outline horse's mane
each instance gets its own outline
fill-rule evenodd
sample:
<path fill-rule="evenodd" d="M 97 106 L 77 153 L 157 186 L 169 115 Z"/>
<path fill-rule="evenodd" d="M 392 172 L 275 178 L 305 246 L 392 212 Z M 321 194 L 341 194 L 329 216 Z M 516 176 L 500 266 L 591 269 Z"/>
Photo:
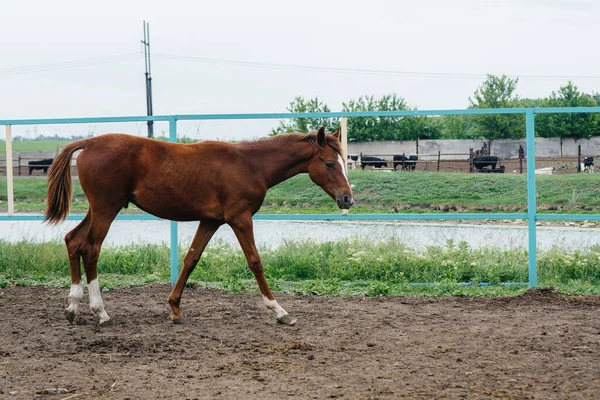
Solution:
<path fill-rule="evenodd" d="M 311 133 L 284 133 L 273 136 L 260 138 L 255 140 L 247 141 L 243 141 L 239 143 L 261 143 L 268 142 L 279 143 L 302 142 L 312 142 L 316 143 L 317 139 L 317 132 Z M 339 154 L 341 154 L 341 145 L 338 139 L 330 134 L 326 134 L 325 137 L 327 145 L 331 147 Z"/>

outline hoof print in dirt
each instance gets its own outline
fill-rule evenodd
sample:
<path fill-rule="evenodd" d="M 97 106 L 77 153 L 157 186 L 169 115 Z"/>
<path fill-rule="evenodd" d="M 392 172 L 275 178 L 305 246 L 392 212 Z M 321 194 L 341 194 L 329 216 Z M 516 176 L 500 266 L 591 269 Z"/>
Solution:
<path fill-rule="evenodd" d="M 281 317 L 280 317 L 277 319 L 278 323 L 285 325 L 293 326 L 297 321 L 297 319 L 295 318 L 293 318 L 289 315 L 285 315 Z"/>

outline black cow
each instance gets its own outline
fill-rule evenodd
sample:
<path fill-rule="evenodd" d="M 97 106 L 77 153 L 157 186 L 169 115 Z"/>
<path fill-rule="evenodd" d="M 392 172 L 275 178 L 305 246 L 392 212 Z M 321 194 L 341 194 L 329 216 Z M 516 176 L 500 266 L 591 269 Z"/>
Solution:
<path fill-rule="evenodd" d="M 491 169 L 496 169 L 496 165 L 499 161 L 499 158 L 495 156 L 478 156 L 473 158 L 473 163 L 474 167 L 478 170 L 482 168 L 487 166 L 491 166 L 493 168 Z"/>
<path fill-rule="evenodd" d="M 361 168 L 363 169 L 367 166 L 373 166 L 374 168 L 378 168 L 387 167 L 387 161 L 384 160 L 380 158 L 372 156 L 362 156 L 361 159 Z"/>
<path fill-rule="evenodd" d="M 485 168 L 477 169 L 477 171 L 475 172 L 482 173 L 505 173 L 505 165 L 504 167 L 503 165 L 498 168 L 491 168 L 493 169 Z"/>
<path fill-rule="evenodd" d="M 594 162 L 593 157 L 589 156 L 586 156 L 580 166 L 581 173 L 582 172 L 588 172 L 593 173 L 594 171 Z"/>
<path fill-rule="evenodd" d="M 350 169 L 356 169 L 357 167 L 359 156 L 355 155 L 349 155 L 348 154 L 347 159 L 353 161 L 348 163 Z"/>
<path fill-rule="evenodd" d="M 404 155 L 394 155 L 393 158 L 394 162 L 393 164 L 393 168 L 396 169 L 398 165 L 402 166 L 401 170 L 414 171 L 416 167 L 416 161 L 418 160 L 418 156 L 416 155 L 411 155 L 407 157 Z"/>
<path fill-rule="evenodd" d="M 42 159 L 44 160 L 33 161 L 29 161 L 28 166 L 29 164 L 29 175 L 32 175 L 33 170 L 38 169 L 42 169 L 44 174 L 47 174 L 48 169 L 53 162 L 53 159 Z"/>

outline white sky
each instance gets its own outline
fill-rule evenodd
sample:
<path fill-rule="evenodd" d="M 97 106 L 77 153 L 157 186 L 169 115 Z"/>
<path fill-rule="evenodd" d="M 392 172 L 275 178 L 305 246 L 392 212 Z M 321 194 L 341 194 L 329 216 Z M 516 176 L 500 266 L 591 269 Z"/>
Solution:
<path fill-rule="evenodd" d="M 102 2 L 25 0 L 2 3 L 2 18 L 0 24 L 0 119 L 145 115 L 144 65 L 141 45 L 143 20 L 150 22 L 154 107 L 154 114 L 172 114 L 282 112 L 295 96 L 318 97 L 334 111 L 341 110 L 342 102 L 364 95 L 400 94 L 410 105 L 423 109 L 467 108 L 468 99 L 482 82 L 486 73 L 521 76 L 517 89 L 519 97 L 546 97 L 571 78 L 583 92 L 600 91 L 600 53 L 597 49 L 600 14 L 599 0 L 482 0 L 344 1 L 308 0 L 292 2 L 278 0 L 232 1 L 204 1 L 106 0 Z M 265 136 L 276 121 L 179 122 L 179 134 L 204 139 L 235 139 Z M 66 135 L 120 131 L 146 135 L 144 123 L 57 126 L 13 127 L 14 135 L 34 136 L 35 132 Z M 209 62 L 198 58 L 269 64 L 429 73 L 434 75 L 328 72 L 290 68 L 272 68 Z M 112 62 L 88 61 L 102 56 Z M 166 125 L 157 124 L 156 133 L 166 130 Z M 84 59 L 86 66 L 73 66 Z M 460 78 L 442 74 L 463 74 Z M 197 58 L 183 60 L 172 56 Z"/>

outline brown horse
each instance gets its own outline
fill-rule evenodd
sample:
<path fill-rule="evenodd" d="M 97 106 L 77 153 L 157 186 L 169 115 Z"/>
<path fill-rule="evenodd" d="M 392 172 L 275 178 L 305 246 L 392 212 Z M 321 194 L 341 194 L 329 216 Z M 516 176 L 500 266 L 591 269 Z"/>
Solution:
<path fill-rule="evenodd" d="M 97 262 L 102 244 L 111 224 L 121 209 L 131 203 L 143 210 L 160 218 L 178 221 L 200 221 L 179 277 L 168 298 L 174 323 L 184 322 L 180 302 L 186 282 L 199 260 L 208 242 L 219 227 L 225 223 L 231 226 L 245 255 L 249 267 L 256 279 L 266 306 L 275 312 L 279 323 L 293 325 L 296 321 L 275 300 L 264 277 L 263 266 L 255 245 L 252 216 L 260 209 L 268 189 L 300 173 L 308 173 L 311 179 L 335 200 L 340 209 L 347 210 L 353 203 L 353 194 L 347 178 L 344 160 L 340 154 L 339 130 L 327 135 L 322 127 L 316 134 L 288 134 L 234 144 L 211 141 L 192 144 L 175 144 L 120 134 L 110 134 L 74 142 L 65 147 L 49 169 L 48 205 L 44 220 L 52 224 L 63 221 L 69 213 L 72 193 L 70 166 L 73 153 L 82 150 L 76 160 L 80 184 L 89 202 L 88 214 L 65 238 L 69 259 L 72 284 L 69 295 L 69 305 L 65 312 L 67 319 L 73 323 L 83 292 L 81 281 L 80 258 L 83 261 L 90 299 L 90 309 L 101 324 L 110 319 L 104 308 L 97 278 Z"/>

